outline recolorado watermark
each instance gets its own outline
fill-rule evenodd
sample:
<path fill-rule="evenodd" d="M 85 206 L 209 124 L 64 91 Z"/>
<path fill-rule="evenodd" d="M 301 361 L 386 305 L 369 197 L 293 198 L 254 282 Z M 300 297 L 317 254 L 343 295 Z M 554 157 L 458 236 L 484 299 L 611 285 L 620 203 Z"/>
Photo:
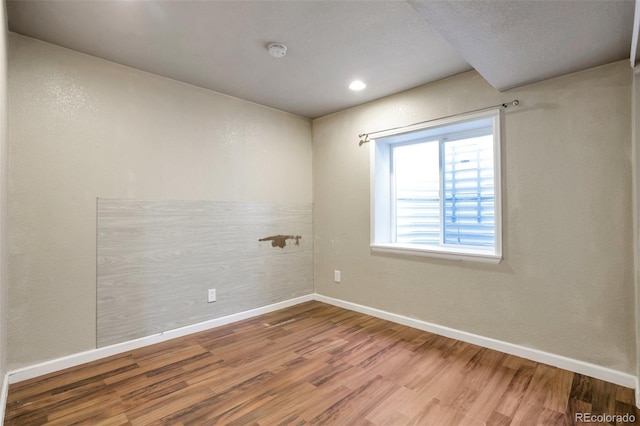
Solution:
<path fill-rule="evenodd" d="M 612 423 L 616 424 L 623 423 L 635 423 L 637 417 L 633 414 L 615 414 L 615 415 L 604 413 L 600 414 L 584 413 L 574 413 L 574 422 L 593 423 Z"/>

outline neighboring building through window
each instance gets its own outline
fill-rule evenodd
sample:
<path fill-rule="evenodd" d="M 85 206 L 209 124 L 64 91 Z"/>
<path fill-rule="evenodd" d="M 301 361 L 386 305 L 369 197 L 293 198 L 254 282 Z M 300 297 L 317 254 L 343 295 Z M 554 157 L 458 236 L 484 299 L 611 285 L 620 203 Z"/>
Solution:
<path fill-rule="evenodd" d="M 397 133 L 386 133 L 372 141 L 372 250 L 467 260 L 474 260 L 498 263 L 501 259 L 501 218 L 499 109 L 434 122 Z"/>

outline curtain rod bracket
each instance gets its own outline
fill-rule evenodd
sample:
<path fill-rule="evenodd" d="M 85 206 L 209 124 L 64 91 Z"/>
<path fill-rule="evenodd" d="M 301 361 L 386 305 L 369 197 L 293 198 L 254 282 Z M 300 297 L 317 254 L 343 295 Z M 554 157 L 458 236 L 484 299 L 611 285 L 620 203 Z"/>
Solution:
<path fill-rule="evenodd" d="M 518 106 L 519 104 L 519 100 L 516 99 L 508 103 L 504 103 L 500 105 L 504 108 L 508 108 L 510 106 Z"/>

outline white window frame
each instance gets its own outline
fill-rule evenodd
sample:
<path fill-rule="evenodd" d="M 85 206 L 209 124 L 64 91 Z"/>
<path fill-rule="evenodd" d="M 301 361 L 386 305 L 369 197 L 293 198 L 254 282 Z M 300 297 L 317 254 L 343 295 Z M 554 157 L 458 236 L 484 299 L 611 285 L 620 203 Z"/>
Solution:
<path fill-rule="evenodd" d="M 371 172 L 370 182 L 371 186 L 371 240 L 370 247 L 372 251 L 402 255 L 431 257 L 445 259 L 471 261 L 498 264 L 502 259 L 502 203 L 501 188 L 502 184 L 501 171 L 501 141 L 500 108 L 486 111 L 460 115 L 398 130 L 377 133 L 375 139 L 371 140 L 370 154 Z M 491 118 L 493 130 L 494 182 L 494 217 L 495 221 L 494 238 L 494 248 L 455 247 L 446 245 L 399 244 L 393 241 L 395 216 L 391 199 L 392 192 L 391 175 L 392 147 L 396 144 L 406 143 L 411 140 L 411 134 L 425 131 L 437 134 L 438 129 L 454 125 L 464 126 L 464 123 Z M 400 136 L 395 142 L 393 136 Z M 443 220 L 441 211 L 440 220 Z"/>

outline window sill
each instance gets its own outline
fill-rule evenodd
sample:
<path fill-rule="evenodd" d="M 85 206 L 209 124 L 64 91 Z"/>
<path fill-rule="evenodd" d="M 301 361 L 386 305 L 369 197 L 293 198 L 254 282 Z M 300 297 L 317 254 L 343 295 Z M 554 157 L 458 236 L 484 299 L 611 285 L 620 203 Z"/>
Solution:
<path fill-rule="evenodd" d="M 440 247 L 436 249 L 431 248 L 427 249 L 421 246 L 393 244 L 383 244 L 377 243 L 370 246 L 373 252 L 389 253 L 399 255 L 428 257 L 451 260 L 498 264 L 502 259 L 501 255 L 479 250 L 466 249 L 446 248 Z"/>

